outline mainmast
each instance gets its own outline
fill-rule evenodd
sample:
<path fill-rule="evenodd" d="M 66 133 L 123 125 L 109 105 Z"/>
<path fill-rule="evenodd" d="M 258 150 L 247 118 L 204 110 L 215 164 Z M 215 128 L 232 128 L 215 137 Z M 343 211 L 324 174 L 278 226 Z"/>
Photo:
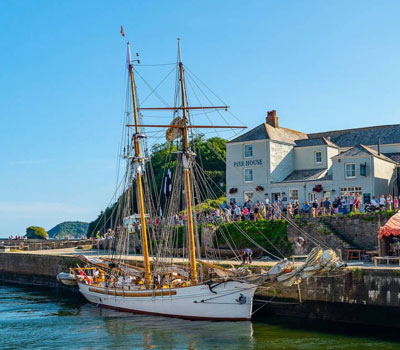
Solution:
<path fill-rule="evenodd" d="M 138 116 L 136 96 L 135 87 L 135 83 L 130 51 L 130 45 L 128 41 L 127 46 L 127 50 L 129 69 L 133 107 L 135 127 L 135 132 L 132 137 L 134 143 L 135 155 L 133 159 L 133 163 L 136 169 L 136 180 L 138 196 L 138 204 L 141 220 L 141 233 L 142 247 L 144 260 L 145 280 L 148 286 L 150 286 L 152 282 L 150 268 L 147 234 L 147 227 L 145 215 L 142 180 L 142 168 L 144 159 L 141 155 L 140 144 L 140 140 L 141 136 L 139 132 Z"/>
<path fill-rule="evenodd" d="M 189 145 L 187 112 L 186 105 L 186 100 L 184 78 L 184 71 L 181 57 L 180 40 L 178 37 L 179 72 L 181 92 L 183 124 L 183 155 L 182 153 L 183 160 L 185 183 L 186 200 L 188 224 L 189 242 L 190 264 L 190 275 L 192 284 L 197 284 L 198 278 L 197 273 L 195 244 L 194 231 L 191 190 L 190 171 L 192 153 Z"/>

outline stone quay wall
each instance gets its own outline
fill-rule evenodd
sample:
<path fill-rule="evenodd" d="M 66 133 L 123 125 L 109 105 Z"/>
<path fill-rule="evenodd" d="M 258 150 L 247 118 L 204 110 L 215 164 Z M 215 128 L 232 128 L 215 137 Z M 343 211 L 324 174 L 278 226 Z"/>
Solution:
<path fill-rule="evenodd" d="M 4 248 L 4 247 L 12 249 L 18 249 L 26 251 L 40 250 L 69 248 L 83 246 L 88 245 L 92 245 L 94 242 L 90 240 L 61 240 L 51 239 L 47 240 L 43 239 L 38 239 L 16 240 L 0 239 L 0 248 Z"/>
<path fill-rule="evenodd" d="M 68 272 L 70 268 L 75 267 L 80 261 L 73 257 L 66 256 L 31 254 L 17 253 L 0 253 L 0 283 L 3 282 L 50 287 L 60 289 L 69 290 L 74 289 L 58 282 L 56 278 L 57 274 L 61 272 Z"/>
<path fill-rule="evenodd" d="M 344 254 L 345 248 L 363 249 L 367 251 L 378 250 L 378 229 L 387 222 L 388 218 L 385 214 L 359 214 L 361 215 L 343 216 L 326 216 L 314 218 L 304 218 L 291 220 L 308 234 L 317 241 L 322 243 L 331 248 Z M 295 244 L 292 245 L 293 254 L 300 255 L 308 253 L 316 245 L 307 236 L 292 225 L 288 224 L 288 239 L 293 244 L 299 236 L 304 237 L 306 241 L 304 247 L 299 247 Z"/>
<path fill-rule="evenodd" d="M 267 301 L 272 299 L 272 302 L 262 309 L 264 313 L 275 313 L 282 316 L 296 317 L 372 325 L 385 326 L 400 328 L 398 317 L 400 310 L 400 269 L 351 268 L 332 276 L 318 276 L 304 279 L 299 286 L 301 299 L 301 304 L 299 300 L 298 286 L 286 287 L 276 284 L 272 285 L 270 289 L 260 291 L 256 297 Z"/>

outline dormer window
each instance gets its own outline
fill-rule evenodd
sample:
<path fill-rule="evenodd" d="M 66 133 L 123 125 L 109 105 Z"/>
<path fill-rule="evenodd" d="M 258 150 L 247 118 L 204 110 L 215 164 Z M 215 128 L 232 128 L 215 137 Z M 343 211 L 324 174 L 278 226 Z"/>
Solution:
<path fill-rule="evenodd" d="M 320 151 L 316 151 L 315 154 L 315 163 L 317 164 L 321 164 L 322 162 L 322 152 Z"/>
<path fill-rule="evenodd" d="M 249 144 L 245 144 L 244 147 L 244 157 L 247 158 L 252 158 L 253 156 L 253 145 Z"/>

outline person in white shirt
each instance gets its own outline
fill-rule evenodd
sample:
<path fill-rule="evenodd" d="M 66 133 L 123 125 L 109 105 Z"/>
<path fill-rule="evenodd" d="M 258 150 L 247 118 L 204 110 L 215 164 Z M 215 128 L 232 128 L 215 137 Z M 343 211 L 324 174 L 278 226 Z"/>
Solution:
<path fill-rule="evenodd" d="M 380 209 L 385 209 L 386 203 L 385 197 L 386 196 L 382 195 L 379 200 L 379 203 Z"/>
<path fill-rule="evenodd" d="M 350 196 L 348 197 L 350 209 L 350 211 L 351 213 L 353 209 L 354 199 L 355 199 L 353 193 L 350 193 Z"/>
<path fill-rule="evenodd" d="M 268 195 L 265 200 L 265 201 L 267 208 L 270 202 Z"/>
<path fill-rule="evenodd" d="M 391 194 L 389 193 L 388 192 L 386 200 L 387 204 L 387 210 L 392 210 L 392 204 L 393 200 Z"/>
<path fill-rule="evenodd" d="M 342 196 L 340 201 L 341 203 L 342 208 L 346 208 L 347 203 L 345 198 L 346 197 Z"/>

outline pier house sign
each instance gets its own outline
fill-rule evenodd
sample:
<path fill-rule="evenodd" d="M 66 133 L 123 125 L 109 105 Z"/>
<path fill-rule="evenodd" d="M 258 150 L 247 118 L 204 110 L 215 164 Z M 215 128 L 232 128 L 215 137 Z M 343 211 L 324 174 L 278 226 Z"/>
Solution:
<path fill-rule="evenodd" d="M 262 165 L 262 159 L 257 159 L 255 160 L 251 160 L 241 161 L 233 162 L 234 167 L 251 166 L 258 165 Z"/>

